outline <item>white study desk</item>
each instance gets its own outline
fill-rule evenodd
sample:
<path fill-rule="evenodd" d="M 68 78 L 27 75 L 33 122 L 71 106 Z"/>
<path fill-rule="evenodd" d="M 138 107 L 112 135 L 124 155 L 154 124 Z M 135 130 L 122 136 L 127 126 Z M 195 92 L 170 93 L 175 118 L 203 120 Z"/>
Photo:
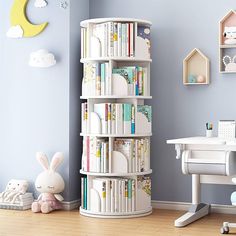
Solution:
<path fill-rule="evenodd" d="M 232 140 L 228 140 L 220 138 L 214 137 L 210 138 L 204 137 L 190 137 L 188 138 L 184 138 L 169 140 L 167 140 L 167 144 L 174 144 L 176 152 L 177 153 L 176 158 L 178 159 L 182 158 L 182 170 L 183 174 L 192 174 L 192 205 L 187 213 L 175 221 L 175 227 L 181 227 L 185 226 L 206 215 L 209 213 L 209 205 L 200 202 L 200 183 L 227 184 L 232 184 L 230 175 L 231 176 L 236 174 L 236 139 Z"/>

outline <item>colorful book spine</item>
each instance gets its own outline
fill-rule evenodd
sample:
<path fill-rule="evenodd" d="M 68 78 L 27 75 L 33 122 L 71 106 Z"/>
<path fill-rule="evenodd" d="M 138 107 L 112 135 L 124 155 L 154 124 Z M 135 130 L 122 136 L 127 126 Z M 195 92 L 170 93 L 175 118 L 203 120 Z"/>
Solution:
<path fill-rule="evenodd" d="M 114 213 L 115 211 L 115 181 L 116 180 L 112 179 L 110 181 L 110 187 L 111 195 L 110 199 L 111 205 L 111 212 Z"/>
<path fill-rule="evenodd" d="M 132 181 L 130 178 L 128 181 L 128 212 L 131 212 L 132 202 Z"/>
<path fill-rule="evenodd" d="M 130 42 L 129 40 L 130 44 L 130 55 L 128 56 L 133 57 L 134 57 L 134 24 L 132 23 L 130 23 Z"/>
<path fill-rule="evenodd" d="M 105 63 L 102 63 L 101 66 L 101 95 L 104 96 L 105 94 L 105 82 L 106 74 L 105 67 Z"/>
<path fill-rule="evenodd" d="M 85 176 L 84 181 L 84 209 L 88 210 L 87 209 L 87 179 Z"/>
<path fill-rule="evenodd" d="M 129 57 L 130 55 L 130 24 L 128 23 L 126 23 L 126 56 Z"/>
<path fill-rule="evenodd" d="M 132 105 L 130 104 L 123 104 L 123 111 L 124 119 L 123 117 L 124 123 L 124 129 L 123 133 L 126 134 L 131 134 L 131 121 Z"/>
<path fill-rule="evenodd" d="M 136 106 L 132 105 L 131 112 L 131 134 L 135 134 L 135 107 Z"/>
<path fill-rule="evenodd" d="M 118 23 L 118 57 L 121 57 L 122 55 L 122 24 L 120 23 Z"/>
<path fill-rule="evenodd" d="M 99 140 L 96 145 L 96 172 L 100 173 L 101 171 L 101 143 Z"/>
<path fill-rule="evenodd" d="M 125 57 L 126 55 L 126 24 L 123 24 L 122 22 L 122 55 L 120 56 Z"/>
<path fill-rule="evenodd" d="M 109 46 L 110 50 L 110 56 L 113 57 L 114 55 L 114 22 L 110 22 L 109 24 L 110 32 L 109 30 L 110 34 L 110 48 Z"/>
<path fill-rule="evenodd" d="M 111 113 L 111 118 L 112 122 L 111 120 L 112 125 L 110 126 L 112 126 L 111 129 L 111 133 L 114 134 L 116 133 L 116 106 L 114 102 L 112 105 L 111 103 L 111 111 L 112 115 Z"/>
<path fill-rule="evenodd" d="M 112 109 L 111 111 L 112 107 L 110 102 L 108 105 L 108 134 L 111 134 L 112 132 Z"/>
<path fill-rule="evenodd" d="M 137 77 L 138 85 L 138 93 L 137 91 L 138 95 L 143 95 L 143 71 L 142 67 L 139 67 L 138 65 L 137 70 L 137 75 L 138 79 Z"/>
<path fill-rule="evenodd" d="M 108 55 L 108 40 L 109 42 L 108 35 L 108 23 L 104 23 L 104 49 L 105 57 L 109 56 Z"/>
<path fill-rule="evenodd" d="M 96 95 L 100 96 L 101 94 L 101 67 L 100 63 L 96 63 Z"/>
<path fill-rule="evenodd" d="M 81 177 L 81 206 L 84 210 L 84 177 Z"/>
<path fill-rule="evenodd" d="M 113 36 L 114 48 L 114 56 L 117 57 L 118 55 L 118 24 L 116 21 L 114 24 L 114 32 Z"/>

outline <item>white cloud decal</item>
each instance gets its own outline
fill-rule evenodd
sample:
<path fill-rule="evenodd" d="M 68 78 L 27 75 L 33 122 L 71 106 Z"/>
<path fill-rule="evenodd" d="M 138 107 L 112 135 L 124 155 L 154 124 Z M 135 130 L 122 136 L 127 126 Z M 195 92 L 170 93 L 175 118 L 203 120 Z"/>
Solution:
<path fill-rule="evenodd" d="M 13 38 L 22 38 L 24 33 L 22 27 L 19 25 L 14 26 L 10 27 L 6 35 L 8 36 L 6 37 Z"/>
<path fill-rule="evenodd" d="M 48 1 L 42 0 L 36 0 L 34 4 L 34 6 L 38 8 L 42 8 L 46 7 L 48 3 L 46 2 Z"/>
<path fill-rule="evenodd" d="M 32 52 L 30 56 L 29 65 L 33 67 L 45 68 L 50 67 L 56 64 L 56 62 L 55 58 L 53 54 L 48 52 L 47 50 L 41 49 L 35 52 Z"/>

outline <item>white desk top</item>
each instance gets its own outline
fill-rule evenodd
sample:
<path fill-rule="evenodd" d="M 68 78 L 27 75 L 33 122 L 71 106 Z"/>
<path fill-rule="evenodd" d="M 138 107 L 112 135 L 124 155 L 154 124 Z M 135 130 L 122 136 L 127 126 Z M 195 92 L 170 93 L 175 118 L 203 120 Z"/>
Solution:
<path fill-rule="evenodd" d="M 232 140 L 226 140 L 221 138 L 215 137 L 207 138 L 209 137 L 204 137 L 198 136 L 200 137 L 193 137 L 183 138 L 177 139 L 167 140 L 167 144 L 186 144 L 205 145 L 203 144 L 210 145 L 235 145 L 236 147 L 236 139 Z"/>

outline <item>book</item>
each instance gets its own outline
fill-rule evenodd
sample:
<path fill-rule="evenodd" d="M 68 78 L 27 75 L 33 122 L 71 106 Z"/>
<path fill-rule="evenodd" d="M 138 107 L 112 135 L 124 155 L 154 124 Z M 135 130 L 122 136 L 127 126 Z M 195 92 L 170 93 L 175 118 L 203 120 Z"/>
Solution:
<path fill-rule="evenodd" d="M 141 25 L 138 25 L 137 30 L 137 36 L 140 37 L 144 40 L 145 40 L 145 41 L 147 45 L 149 57 L 151 56 L 150 54 L 151 42 L 150 31 L 150 27 Z"/>
<path fill-rule="evenodd" d="M 111 105 L 111 134 L 115 134 L 116 132 L 116 105 L 117 104 L 113 103 Z"/>
<path fill-rule="evenodd" d="M 130 47 L 130 51 L 129 55 L 130 57 L 134 57 L 134 24 L 133 23 L 129 23 L 130 25 L 130 35 L 129 33 L 130 37 L 129 39 Z"/>
<path fill-rule="evenodd" d="M 116 104 L 116 134 L 123 134 L 123 104 L 116 103 L 115 106 Z"/>
<path fill-rule="evenodd" d="M 110 179 L 106 179 L 106 212 L 111 212 L 111 188 L 110 183 L 111 185 L 111 181 Z"/>
<path fill-rule="evenodd" d="M 96 89 L 95 94 L 98 96 L 102 95 L 101 94 L 101 67 L 100 63 L 96 63 Z"/>
<path fill-rule="evenodd" d="M 117 42 L 118 46 L 118 57 L 121 57 L 122 55 L 122 24 L 120 23 L 118 23 L 118 44 Z"/>
<path fill-rule="evenodd" d="M 84 177 L 81 177 L 81 206 L 84 210 Z"/>
<path fill-rule="evenodd" d="M 115 181 L 116 180 L 112 179 L 110 181 L 110 196 L 111 208 L 111 212 L 114 213 L 115 211 Z"/>
<path fill-rule="evenodd" d="M 87 119 L 87 103 L 82 103 L 81 106 L 81 127 L 82 133 L 85 133 L 83 134 L 87 133 L 88 120 Z"/>
<path fill-rule="evenodd" d="M 123 109 L 124 107 L 123 111 L 124 119 L 123 117 L 124 123 L 124 129 L 123 133 L 126 134 L 131 134 L 131 114 L 132 116 L 131 112 L 132 114 L 131 108 L 132 110 L 132 104 L 128 104 L 127 103 L 123 104 Z"/>
<path fill-rule="evenodd" d="M 97 68 L 98 63 L 84 63 L 84 70 L 83 87 L 83 92 L 82 90 L 83 95 L 92 95 L 90 96 L 96 95 L 96 82 L 97 78 L 96 74 Z"/>
<path fill-rule="evenodd" d="M 101 94 L 102 96 L 106 94 L 105 81 L 106 76 L 106 72 L 105 67 L 106 69 L 105 63 L 102 63 L 101 66 Z"/>
<path fill-rule="evenodd" d="M 118 23 L 116 22 L 114 22 L 114 31 L 113 35 L 114 49 L 114 57 L 117 57 L 118 55 Z"/>
<path fill-rule="evenodd" d="M 132 105 L 131 110 L 131 134 L 135 134 L 135 107 L 136 106 Z"/>
<path fill-rule="evenodd" d="M 109 56 L 113 57 L 114 55 L 114 23 L 112 22 L 108 22 L 108 29 L 109 39 L 108 44 Z"/>
<path fill-rule="evenodd" d="M 122 47 L 121 45 L 122 51 L 122 55 L 120 56 L 125 57 L 126 57 L 126 42 L 127 44 L 126 35 L 126 24 L 124 23 L 120 24 L 122 25 L 122 30 L 121 28 L 122 32 L 122 39 L 121 43 L 122 41 Z"/>
<path fill-rule="evenodd" d="M 119 212 L 119 182 L 118 184 L 119 180 L 117 179 L 115 179 L 114 182 L 114 206 L 115 210 L 113 211 L 118 212 Z"/>

